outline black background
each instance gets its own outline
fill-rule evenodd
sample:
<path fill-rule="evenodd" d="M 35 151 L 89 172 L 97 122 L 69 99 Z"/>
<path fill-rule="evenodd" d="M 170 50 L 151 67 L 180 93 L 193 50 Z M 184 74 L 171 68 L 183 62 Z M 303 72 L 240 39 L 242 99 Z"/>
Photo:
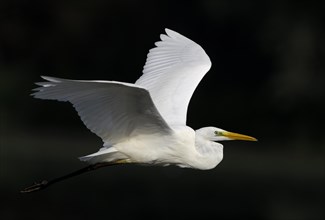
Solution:
<path fill-rule="evenodd" d="M 171 219 L 175 218 L 220 219 L 325 219 L 325 167 L 324 104 L 325 98 L 324 49 L 324 7 L 318 1 L 251 1 L 229 0 L 173 1 L 136 1 L 132 0 L 114 1 L 29 1 L 1 0 L 0 5 L 0 88 L 1 106 L 0 167 L 1 219 L 121 219 L 128 218 Z M 148 50 L 152 47 L 167 26 L 200 44 L 211 58 L 212 68 L 201 82 L 192 98 L 188 113 L 188 125 L 195 129 L 212 125 L 228 130 L 255 136 L 260 142 L 224 142 L 224 159 L 214 170 L 204 171 L 166 167 L 123 166 L 107 168 L 75 178 L 34 194 L 20 194 L 19 190 L 38 180 L 55 177 L 84 166 L 76 157 L 96 152 L 102 143 L 100 139 L 86 129 L 69 103 L 36 100 L 29 96 L 34 82 L 41 81 L 40 74 L 75 79 L 96 79 L 134 82 L 141 74 Z"/>

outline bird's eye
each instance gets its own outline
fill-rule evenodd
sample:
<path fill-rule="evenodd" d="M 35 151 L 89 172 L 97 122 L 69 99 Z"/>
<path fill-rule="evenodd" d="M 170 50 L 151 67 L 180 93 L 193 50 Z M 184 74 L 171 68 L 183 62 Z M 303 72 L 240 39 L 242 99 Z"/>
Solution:
<path fill-rule="evenodd" d="M 216 131 L 214 132 L 216 136 L 220 136 L 222 132 L 218 131 Z"/>

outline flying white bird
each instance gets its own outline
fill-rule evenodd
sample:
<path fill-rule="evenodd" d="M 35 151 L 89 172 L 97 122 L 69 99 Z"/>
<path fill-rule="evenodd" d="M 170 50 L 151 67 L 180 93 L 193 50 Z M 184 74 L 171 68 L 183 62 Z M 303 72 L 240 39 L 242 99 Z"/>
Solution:
<path fill-rule="evenodd" d="M 172 164 L 181 167 L 192 168 L 204 170 L 211 169 L 218 165 L 223 158 L 223 145 L 214 141 L 233 140 L 240 140 L 257 141 L 252 137 L 231 132 L 215 127 L 206 127 L 194 130 L 186 125 L 187 108 L 191 97 L 198 84 L 210 68 L 211 64 L 209 57 L 201 47 L 191 40 L 170 29 L 165 29 L 166 33 L 160 35 L 161 41 L 155 43 L 156 47 L 149 51 L 142 75 L 134 84 L 112 81 L 100 81 L 70 80 L 43 76 L 46 82 L 35 83 L 40 86 L 32 95 L 36 98 L 71 102 L 84 124 L 94 133 L 100 137 L 104 143 L 102 148 L 97 152 L 80 158 L 81 161 L 89 162 L 89 166 L 66 176 L 49 181 L 43 181 L 25 189 L 21 192 L 30 192 L 42 189 L 53 183 L 84 172 L 105 166 L 129 163 L 159 165 L 168 165 Z"/>

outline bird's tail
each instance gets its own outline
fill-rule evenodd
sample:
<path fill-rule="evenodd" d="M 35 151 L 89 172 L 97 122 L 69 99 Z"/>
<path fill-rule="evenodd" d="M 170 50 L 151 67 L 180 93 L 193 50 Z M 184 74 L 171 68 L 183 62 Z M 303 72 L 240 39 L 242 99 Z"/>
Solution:
<path fill-rule="evenodd" d="M 93 164 L 105 162 L 110 162 L 128 159 L 128 157 L 113 147 L 102 147 L 98 152 L 88 155 L 80 157 L 79 158 L 80 161 L 86 162 L 90 164 Z"/>

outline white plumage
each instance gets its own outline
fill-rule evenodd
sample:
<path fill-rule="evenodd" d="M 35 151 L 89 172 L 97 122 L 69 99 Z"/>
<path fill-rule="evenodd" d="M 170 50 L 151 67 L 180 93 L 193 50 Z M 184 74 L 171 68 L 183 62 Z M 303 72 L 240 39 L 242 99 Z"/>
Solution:
<path fill-rule="evenodd" d="M 245 140 L 257 140 L 251 137 L 230 132 L 214 127 L 202 128 L 196 131 L 186 125 L 186 117 L 189 101 L 196 87 L 211 66 L 210 60 L 203 49 L 197 44 L 191 40 L 171 30 L 166 29 L 167 35 L 160 35 L 161 41 L 156 42 L 156 47 L 149 51 L 142 75 L 134 84 L 111 81 L 91 81 L 62 79 L 51 77 L 41 77 L 48 81 L 36 84 L 40 86 L 33 95 L 36 98 L 71 102 L 86 126 L 94 133 L 103 139 L 104 145 L 98 152 L 79 158 L 83 161 L 87 161 L 91 164 L 120 161 L 138 163 L 160 164 L 164 165 L 173 164 L 183 167 L 188 167 L 200 169 L 210 169 L 216 166 L 223 158 L 223 146 L 213 141 L 238 139 Z"/>
<path fill-rule="evenodd" d="M 143 75 L 136 81 L 135 85 L 140 85 L 148 89 L 155 104 L 162 116 L 168 124 L 186 125 L 186 115 L 189 102 L 195 89 L 203 77 L 211 67 L 211 63 L 209 58 L 203 49 L 197 44 L 191 40 L 173 31 L 166 29 L 167 35 L 161 35 L 161 40 L 163 41 L 156 42 L 156 47 L 150 50 L 148 54 L 146 63 L 143 70 Z"/>

